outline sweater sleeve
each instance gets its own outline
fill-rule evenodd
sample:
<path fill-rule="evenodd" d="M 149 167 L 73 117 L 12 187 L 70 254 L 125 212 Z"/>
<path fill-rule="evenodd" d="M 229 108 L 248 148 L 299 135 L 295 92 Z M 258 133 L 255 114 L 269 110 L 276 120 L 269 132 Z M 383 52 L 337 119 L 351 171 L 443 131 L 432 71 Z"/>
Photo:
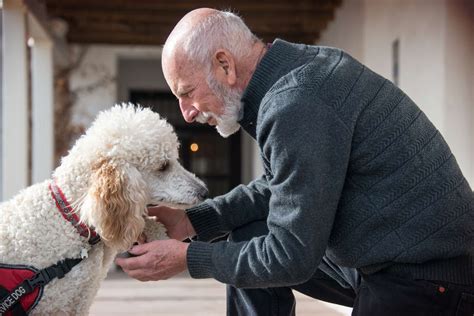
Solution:
<path fill-rule="evenodd" d="M 239 287 L 250 287 L 254 288 L 286 286 L 305 282 L 314 274 L 326 249 L 344 182 L 350 152 L 351 134 L 334 110 L 315 97 L 301 97 L 302 91 L 287 90 L 274 97 L 260 110 L 264 113 L 259 123 L 258 139 L 264 158 L 269 164 L 271 171 L 268 181 L 268 188 L 270 192 L 269 211 L 267 222 L 269 233 L 265 236 L 256 237 L 246 242 L 236 242 L 222 241 L 211 244 L 200 242 L 193 242 L 188 249 L 187 257 L 190 274 L 196 278 L 212 277 L 222 282 Z"/>
<path fill-rule="evenodd" d="M 210 199 L 195 207 L 186 210 L 188 216 L 197 234 L 198 240 L 203 241 L 208 241 L 214 239 L 227 233 L 238 227 L 257 220 L 262 220 L 267 217 L 270 194 L 265 176 L 253 181 L 247 185 L 240 185 L 225 195 Z"/>

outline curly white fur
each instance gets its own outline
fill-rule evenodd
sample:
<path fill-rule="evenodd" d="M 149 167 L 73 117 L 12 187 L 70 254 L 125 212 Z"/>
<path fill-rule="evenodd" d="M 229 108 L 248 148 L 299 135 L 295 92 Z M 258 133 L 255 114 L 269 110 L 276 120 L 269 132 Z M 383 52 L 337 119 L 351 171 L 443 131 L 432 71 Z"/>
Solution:
<path fill-rule="evenodd" d="M 79 216 L 87 225 L 94 226 L 103 240 L 91 248 L 85 238 L 80 236 L 72 225 L 64 219 L 57 209 L 48 188 L 49 180 L 26 188 L 10 200 L 0 205 L 0 263 L 29 265 L 42 269 L 66 258 L 78 258 L 83 248 L 89 249 L 89 257 L 76 266 L 61 280 L 56 279 L 46 286 L 41 301 L 32 311 L 31 315 L 86 315 L 94 297 L 117 252 L 129 248 L 145 229 L 146 204 L 162 204 L 177 207 L 185 207 L 198 203 L 208 193 L 203 183 L 192 174 L 186 171 L 178 162 L 178 140 L 171 126 L 157 114 L 148 109 L 136 108 L 132 105 L 120 105 L 100 113 L 94 123 L 76 143 L 52 175 L 69 200 L 75 206 Z M 146 220 L 147 231 L 149 241 L 166 237 L 164 227 L 154 221 Z"/>

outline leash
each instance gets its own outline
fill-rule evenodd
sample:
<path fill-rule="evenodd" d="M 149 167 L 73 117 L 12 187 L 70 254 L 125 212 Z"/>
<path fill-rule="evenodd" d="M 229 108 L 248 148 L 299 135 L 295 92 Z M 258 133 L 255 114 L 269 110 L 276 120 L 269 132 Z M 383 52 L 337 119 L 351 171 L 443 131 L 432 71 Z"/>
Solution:
<path fill-rule="evenodd" d="M 5 313 L 9 311 L 15 316 L 23 316 L 28 314 L 20 303 L 21 299 L 34 291 L 39 287 L 43 287 L 56 278 L 61 279 L 75 266 L 80 263 L 83 259 L 87 258 L 87 249 L 83 248 L 81 251 L 80 258 L 69 258 L 62 260 L 55 264 L 36 272 L 32 277 L 25 280 L 9 292 L 6 288 L 0 286 L 0 316 L 4 316 Z M 79 218 L 68 202 L 64 194 L 53 180 L 49 185 L 52 197 L 55 202 L 56 206 L 64 218 L 74 226 L 80 235 L 88 239 L 88 243 L 92 246 L 96 244 L 100 241 L 100 236 L 96 233 L 94 229 L 81 222 Z"/>

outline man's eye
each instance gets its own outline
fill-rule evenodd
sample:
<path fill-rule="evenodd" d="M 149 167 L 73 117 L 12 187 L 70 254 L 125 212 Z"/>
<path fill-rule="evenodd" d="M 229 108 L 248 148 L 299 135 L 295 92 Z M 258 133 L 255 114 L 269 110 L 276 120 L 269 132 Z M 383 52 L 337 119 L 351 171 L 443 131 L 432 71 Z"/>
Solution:
<path fill-rule="evenodd" d="M 196 89 L 192 89 L 182 94 L 182 98 L 183 97 L 189 98 L 192 97 L 192 92 Z"/>
<path fill-rule="evenodd" d="M 158 171 L 163 172 L 161 171 L 165 171 L 168 167 L 169 163 L 168 162 L 164 162 L 158 169 Z"/>

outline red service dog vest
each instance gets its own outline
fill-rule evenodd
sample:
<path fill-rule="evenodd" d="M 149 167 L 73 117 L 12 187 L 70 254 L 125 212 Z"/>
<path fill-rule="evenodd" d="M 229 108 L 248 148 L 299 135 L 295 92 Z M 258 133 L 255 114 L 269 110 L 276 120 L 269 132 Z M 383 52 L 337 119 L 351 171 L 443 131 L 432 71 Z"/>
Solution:
<path fill-rule="evenodd" d="M 0 264 L 0 298 L 3 297 L 2 292 L 11 292 L 26 279 L 33 277 L 38 271 L 38 270 L 32 267 L 23 265 L 12 265 Z M 27 314 L 32 308 L 34 308 L 39 301 L 43 293 L 43 287 L 36 287 L 34 291 L 26 295 L 20 299 L 20 305 Z M 12 311 L 4 312 L 10 308 L 9 301 L 5 301 L 0 306 L 0 315 L 7 316 L 13 316 Z M 25 293 L 19 288 L 13 293 L 11 293 L 12 297 L 18 297 Z"/>

